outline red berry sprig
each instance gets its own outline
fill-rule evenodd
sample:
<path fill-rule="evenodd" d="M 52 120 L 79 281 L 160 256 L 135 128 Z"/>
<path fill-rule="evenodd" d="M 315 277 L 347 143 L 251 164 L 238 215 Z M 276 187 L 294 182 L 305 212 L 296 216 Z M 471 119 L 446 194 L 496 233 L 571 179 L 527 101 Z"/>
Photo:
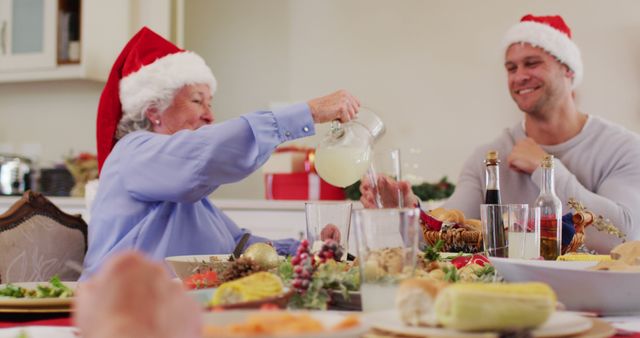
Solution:
<path fill-rule="evenodd" d="M 292 258 L 291 262 L 294 268 L 294 278 L 292 282 L 292 286 L 295 291 L 301 294 L 305 292 L 309 287 L 313 273 L 315 269 L 315 259 L 310 252 L 309 244 L 306 239 L 302 240 L 297 250 L 296 255 Z"/>
<path fill-rule="evenodd" d="M 328 260 L 332 259 L 338 261 L 343 255 L 343 251 L 339 243 L 334 240 L 326 240 L 322 246 L 318 254 L 318 257 L 321 263 L 325 263 Z"/>

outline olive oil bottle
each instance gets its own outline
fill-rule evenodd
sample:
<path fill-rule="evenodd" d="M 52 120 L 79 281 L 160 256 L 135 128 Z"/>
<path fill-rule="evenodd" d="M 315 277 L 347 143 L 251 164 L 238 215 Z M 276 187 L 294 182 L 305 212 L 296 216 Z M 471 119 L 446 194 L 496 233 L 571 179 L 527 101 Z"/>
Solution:
<path fill-rule="evenodd" d="M 555 260 L 561 254 L 562 234 L 562 205 L 560 200 L 555 193 L 554 182 L 554 159 L 553 155 L 547 155 L 542 162 L 542 180 L 540 188 L 540 194 L 535 202 L 535 206 L 540 208 L 540 248 L 541 256 L 546 260 Z"/>

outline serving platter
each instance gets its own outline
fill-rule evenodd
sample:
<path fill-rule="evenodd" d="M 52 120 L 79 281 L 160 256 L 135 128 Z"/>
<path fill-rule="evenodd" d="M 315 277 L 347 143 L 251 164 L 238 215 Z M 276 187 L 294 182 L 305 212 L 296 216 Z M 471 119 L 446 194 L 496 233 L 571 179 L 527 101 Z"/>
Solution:
<path fill-rule="evenodd" d="M 481 337 L 485 338 L 500 337 L 500 332 L 464 332 L 450 329 L 435 327 L 418 327 L 406 325 L 400 318 L 399 313 L 395 310 L 375 312 L 365 316 L 365 320 L 375 329 L 396 334 L 419 337 L 468 338 L 476 338 Z M 593 327 L 593 322 L 589 319 L 570 312 L 554 312 L 545 323 L 531 332 L 533 337 L 544 338 L 561 337 L 578 334 L 588 331 Z"/>
<path fill-rule="evenodd" d="M 598 262 L 580 262 L 548 261 L 490 257 L 489 258 L 499 274 L 508 282 L 520 282 L 537 281 L 549 284 L 555 291 L 559 300 L 568 310 L 590 312 L 605 316 L 618 315 L 635 315 L 640 314 L 640 289 L 638 285 L 640 281 L 640 272 L 596 271 L 587 269 Z"/>

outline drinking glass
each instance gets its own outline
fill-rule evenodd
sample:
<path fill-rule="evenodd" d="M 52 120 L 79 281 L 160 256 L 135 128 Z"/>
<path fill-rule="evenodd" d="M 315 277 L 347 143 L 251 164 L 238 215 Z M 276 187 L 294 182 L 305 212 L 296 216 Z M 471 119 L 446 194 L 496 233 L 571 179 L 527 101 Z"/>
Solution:
<path fill-rule="evenodd" d="M 419 237 L 419 209 L 386 208 L 388 209 L 362 209 L 354 212 L 354 229 L 361 280 L 361 294 L 363 311 L 367 312 L 388 309 L 394 301 L 397 288 L 401 281 L 412 276 L 417 262 L 418 241 Z"/>
<path fill-rule="evenodd" d="M 483 240 L 485 252 L 490 256 L 523 259 L 532 259 L 540 256 L 540 243 L 539 239 L 540 231 L 540 208 L 529 208 L 529 204 L 483 204 L 481 207 L 481 219 L 483 230 Z M 501 234 L 500 229 L 505 231 Z"/>
<path fill-rule="evenodd" d="M 508 234 L 508 257 L 520 259 L 534 259 L 540 256 L 540 207 L 530 208 L 528 204 L 507 204 Z"/>
<path fill-rule="evenodd" d="M 375 193 L 375 201 L 378 208 L 384 208 L 385 206 L 384 200 L 397 200 L 397 207 L 402 208 L 404 205 L 401 191 L 398 189 L 391 191 L 381 189 L 379 184 L 381 178 L 386 177 L 391 179 L 397 182 L 401 180 L 401 170 L 400 149 L 378 149 L 373 151 L 372 159 L 368 173 L 368 177 Z"/>
<path fill-rule="evenodd" d="M 306 226 L 306 237 L 310 244 L 312 253 L 319 252 L 325 240 L 329 239 L 333 239 L 340 245 L 343 256 L 335 258 L 342 260 L 346 259 L 348 251 L 352 204 L 349 202 L 305 202 Z"/>
<path fill-rule="evenodd" d="M 527 227 L 523 230 L 525 230 L 523 244 L 523 252 L 522 259 L 536 259 L 540 257 L 540 228 L 541 212 L 539 207 L 535 207 L 533 208 L 529 208 L 529 214 L 527 220 Z"/>

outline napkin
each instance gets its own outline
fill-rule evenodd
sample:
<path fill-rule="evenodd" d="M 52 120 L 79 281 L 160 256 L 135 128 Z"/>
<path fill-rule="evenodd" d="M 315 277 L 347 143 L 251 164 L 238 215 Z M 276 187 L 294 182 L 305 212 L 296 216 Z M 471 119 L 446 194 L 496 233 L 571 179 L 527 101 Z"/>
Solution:
<path fill-rule="evenodd" d="M 562 246 L 565 246 L 570 244 L 574 236 L 576 231 L 575 228 L 573 221 L 573 215 L 572 213 L 568 213 L 562 216 Z"/>

